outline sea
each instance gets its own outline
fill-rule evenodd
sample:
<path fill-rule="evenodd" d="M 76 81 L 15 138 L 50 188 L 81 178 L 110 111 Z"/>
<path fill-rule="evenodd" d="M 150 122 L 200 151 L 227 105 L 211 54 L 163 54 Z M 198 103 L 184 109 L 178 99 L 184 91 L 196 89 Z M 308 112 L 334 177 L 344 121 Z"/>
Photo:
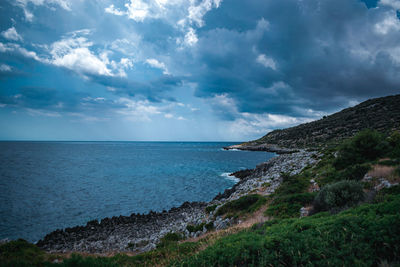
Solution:
<path fill-rule="evenodd" d="M 21 141 L 19 142 L 0 142 L 0 239 L 13 239 L 22 238 L 31 242 L 36 242 L 53 230 L 85 224 L 90 220 L 122 215 L 128 216 L 133 213 L 147 213 L 151 211 L 162 211 L 179 206 L 186 201 L 210 201 L 219 193 L 234 185 L 239 180 L 228 174 L 241 169 L 251 168 L 273 157 L 275 153 L 231 150 L 227 151 L 221 148 L 237 143 L 227 142 L 29 142 Z"/>

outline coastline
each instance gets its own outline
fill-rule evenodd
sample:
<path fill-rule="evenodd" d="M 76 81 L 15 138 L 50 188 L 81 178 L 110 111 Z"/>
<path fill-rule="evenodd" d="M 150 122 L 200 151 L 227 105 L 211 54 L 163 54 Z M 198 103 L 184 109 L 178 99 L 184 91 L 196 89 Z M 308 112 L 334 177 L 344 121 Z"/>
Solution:
<path fill-rule="evenodd" d="M 168 211 L 158 212 L 150 212 L 144 215 L 138 214 L 132 214 L 128 216 L 121 216 L 90 221 L 84 226 L 78 226 L 53 231 L 37 242 L 37 246 L 51 253 L 62 253 L 77 252 L 101 254 L 113 252 L 144 252 L 154 249 L 164 235 L 171 232 L 180 232 L 187 238 L 199 236 L 207 232 L 205 225 L 212 223 L 214 229 L 219 230 L 238 223 L 236 219 L 223 218 L 219 216 L 214 216 L 215 211 L 221 206 L 228 202 L 239 198 L 244 195 L 254 192 L 263 195 L 268 195 L 274 192 L 281 182 L 281 173 L 297 174 L 305 167 L 316 162 L 313 155 L 318 153 L 300 150 L 296 152 L 281 153 L 265 162 L 258 164 L 255 169 L 247 170 L 245 174 L 239 175 L 240 181 L 230 188 L 219 194 L 210 202 L 185 202 L 180 207 L 172 208 Z M 187 225 L 203 225 L 201 230 L 194 232 L 188 232 Z M 205 208 L 209 206 L 216 206 L 214 210 L 207 213 Z M 238 175 L 241 171 L 233 173 Z"/>
<path fill-rule="evenodd" d="M 241 144 L 235 145 L 234 145 L 222 148 L 225 150 L 237 150 L 258 151 L 262 151 L 275 153 L 279 155 L 284 154 L 289 154 L 298 152 L 301 151 L 297 149 L 293 149 L 277 146 L 279 145 L 261 143 L 261 144 L 253 142 L 249 142 Z"/>

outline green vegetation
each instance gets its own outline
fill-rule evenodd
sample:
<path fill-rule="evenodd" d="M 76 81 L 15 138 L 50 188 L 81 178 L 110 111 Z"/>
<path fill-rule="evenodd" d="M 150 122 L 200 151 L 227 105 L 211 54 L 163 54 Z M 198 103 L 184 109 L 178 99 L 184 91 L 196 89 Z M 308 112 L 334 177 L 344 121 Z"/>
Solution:
<path fill-rule="evenodd" d="M 217 206 L 218 205 L 213 205 L 206 207 L 205 210 L 208 214 L 209 213 L 215 210 Z"/>
<path fill-rule="evenodd" d="M 0 266 L 24 266 L 35 265 L 37 266 L 42 263 L 45 259 L 45 253 L 38 248 L 34 245 L 29 243 L 24 240 L 21 239 L 4 244 L 0 246 Z"/>
<path fill-rule="evenodd" d="M 216 211 L 215 216 L 227 215 L 225 216 L 227 217 L 236 217 L 249 213 L 254 212 L 260 208 L 260 207 L 266 203 L 266 199 L 263 197 L 259 195 L 255 194 L 249 194 L 251 195 L 246 195 L 239 198 L 239 199 L 228 202 L 222 206 Z"/>
<path fill-rule="evenodd" d="M 384 262 L 392 264 L 399 264 L 400 254 L 400 199 L 399 195 L 386 196 L 384 202 L 376 204 L 367 204 L 333 215 L 322 213 L 312 216 L 299 219 L 274 220 L 261 225 L 257 225 L 248 230 L 222 238 L 213 245 L 184 261 L 183 266 L 299 266 L 303 265 L 314 266 L 366 266 L 377 265 Z"/>
<path fill-rule="evenodd" d="M 389 136 L 388 140 L 391 150 L 390 156 L 394 158 L 400 159 L 400 133 L 399 131 L 395 131 Z"/>
<path fill-rule="evenodd" d="M 291 176 L 286 173 L 281 173 L 282 183 L 281 185 L 270 197 L 271 200 L 268 208 L 264 214 L 268 216 L 272 216 L 276 218 L 281 218 L 298 217 L 300 213 L 300 208 L 313 202 L 315 195 L 315 193 L 306 192 L 309 185 L 309 180 L 310 180 L 308 170 L 301 173 L 302 174 Z"/>
<path fill-rule="evenodd" d="M 351 139 L 347 140 L 340 146 L 338 156 L 334 162 L 334 167 L 339 170 L 344 169 L 355 164 L 363 163 L 368 161 L 372 161 L 385 154 L 388 149 L 387 144 L 384 140 L 383 136 L 379 132 L 367 129 L 359 133 Z"/>
<path fill-rule="evenodd" d="M 205 223 L 202 223 L 198 225 L 187 225 L 186 229 L 190 232 L 195 232 L 202 231 L 204 226 L 205 226 Z"/>
<path fill-rule="evenodd" d="M 400 134 L 396 132 L 386 138 L 381 134 L 375 131 L 366 129 L 360 132 L 352 138 L 345 141 L 339 146 L 326 149 L 322 158 L 319 163 L 315 166 L 307 168 L 297 175 L 291 176 L 282 172 L 282 177 L 283 181 L 281 185 L 270 197 L 270 202 L 265 214 L 277 218 L 283 218 L 298 217 L 300 208 L 312 204 L 316 193 L 311 193 L 307 192 L 310 185 L 310 179 L 316 180 L 322 189 L 314 201 L 315 211 L 328 211 L 336 212 L 342 209 L 353 206 L 362 201 L 363 197 L 362 185 L 355 181 L 360 181 L 373 165 L 378 163 L 378 159 L 382 157 L 390 157 L 395 149 L 400 146 Z M 398 167 L 400 160 L 396 159 L 386 159 L 382 164 Z M 368 189 L 373 187 L 373 184 L 364 183 L 364 187 Z"/>
<path fill-rule="evenodd" d="M 271 132 L 259 139 L 246 144 L 275 144 L 281 147 L 290 148 L 325 148 L 330 145 L 335 145 L 339 143 L 343 140 L 351 137 L 356 133 L 365 129 L 371 128 L 385 134 L 391 132 L 396 129 L 400 131 L 400 95 L 391 96 L 373 99 L 364 102 L 354 107 L 345 109 L 332 115 L 327 116 L 322 119 L 281 130 L 275 130 Z M 400 146 L 398 152 L 400 156 Z"/>
<path fill-rule="evenodd" d="M 314 202 L 314 210 L 318 212 L 319 211 L 337 211 L 347 207 L 355 206 L 363 200 L 364 200 L 364 193 L 363 188 L 361 184 L 355 181 L 344 180 L 336 183 L 330 184 L 325 186 L 317 195 Z"/>
<path fill-rule="evenodd" d="M 158 244 L 157 245 L 158 248 L 165 247 L 169 246 L 171 243 L 173 244 L 185 238 L 184 237 L 182 234 L 178 233 L 168 233 L 160 239 L 160 243 Z"/>
<path fill-rule="evenodd" d="M 208 230 L 206 231 L 210 231 L 214 229 L 214 222 L 212 221 L 208 223 L 205 225 L 205 228 Z"/>
<path fill-rule="evenodd" d="M 266 210 L 265 215 L 272 216 L 275 218 L 282 218 L 297 217 L 299 216 L 301 207 L 308 205 L 312 203 L 316 194 L 317 193 L 311 193 L 305 192 L 307 193 L 302 193 L 287 195 L 288 196 L 277 197 L 272 201 L 268 209 Z"/>

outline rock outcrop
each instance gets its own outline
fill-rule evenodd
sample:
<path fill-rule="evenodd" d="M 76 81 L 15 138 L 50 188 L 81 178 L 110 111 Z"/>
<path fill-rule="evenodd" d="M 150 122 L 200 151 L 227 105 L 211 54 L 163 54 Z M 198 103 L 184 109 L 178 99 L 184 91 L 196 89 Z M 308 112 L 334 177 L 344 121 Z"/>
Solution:
<path fill-rule="evenodd" d="M 144 215 L 138 214 L 133 214 L 130 216 L 122 216 L 102 219 L 101 221 L 94 220 L 87 223 L 86 226 L 78 226 L 55 231 L 50 233 L 37 243 L 37 246 L 49 252 L 77 252 L 100 253 L 111 252 L 136 251 L 141 252 L 153 249 L 163 236 L 170 232 L 177 232 L 189 234 L 186 228 L 188 224 L 196 225 L 201 223 L 206 217 L 205 209 L 206 204 L 198 202 L 185 202 L 180 207 L 161 212 L 162 213 L 152 212 Z"/>

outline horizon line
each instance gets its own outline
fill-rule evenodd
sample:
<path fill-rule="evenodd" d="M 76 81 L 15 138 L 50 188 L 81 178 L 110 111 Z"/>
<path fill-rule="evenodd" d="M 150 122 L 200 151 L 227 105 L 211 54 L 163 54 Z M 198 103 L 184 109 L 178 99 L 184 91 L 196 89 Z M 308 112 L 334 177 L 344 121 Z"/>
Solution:
<path fill-rule="evenodd" d="M 233 142 L 247 142 L 245 141 L 238 141 L 232 140 L 234 141 L 210 140 L 211 141 L 205 140 L 202 141 L 198 140 L 35 140 L 23 139 L 19 140 L 5 139 L 1 140 L 0 138 L 0 142 L 224 142 L 228 143 Z"/>

